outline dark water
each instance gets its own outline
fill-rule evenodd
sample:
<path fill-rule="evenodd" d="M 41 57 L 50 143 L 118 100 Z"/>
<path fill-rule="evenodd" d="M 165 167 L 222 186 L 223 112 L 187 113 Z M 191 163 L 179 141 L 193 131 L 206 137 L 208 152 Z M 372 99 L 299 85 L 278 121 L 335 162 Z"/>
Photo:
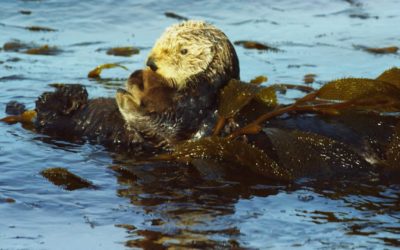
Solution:
<path fill-rule="evenodd" d="M 227 248 L 240 247 L 254 249 L 393 249 L 400 246 L 400 186 L 396 184 L 366 184 L 350 182 L 300 183 L 289 186 L 272 185 L 244 178 L 227 178 L 205 168 L 202 172 L 187 166 L 155 164 L 134 164 L 135 160 L 108 153 L 102 147 L 93 145 L 74 145 L 35 134 L 17 125 L 0 125 L 0 249 L 120 249 L 135 247 L 154 249 L 163 247 L 182 248 Z M 113 68 L 102 75 L 107 81 L 89 80 L 86 76 L 89 70 L 99 64 L 117 62 L 127 66 L 131 71 L 143 67 L 144 60 L 155 40 L 165 28 L 176 21 L 163 15 L 164 11 L 173 11 L 181 15 L 196 19 L 204 19 L 221 28 L 233 40 L 255 40 L 268 43 L 284 51 L 277 53 L 262 53 L 237 47 L 243 80 L 248 80 L 258 75 L 267 75 L 270 83 L 279 82 L 300 83 L 307 72 L 317 74 L 317 85 L 331 79 L 348 76 L 375 77 L 388 68 L 400 65 L 399 54 L 375 55 L 356 49 L 353 45 L 382 47 L 400 44 L 400 1 L 393 0 L 375 1 L 248 1 L 198 1 L 194 2 L 182 1 L 59 1 L 41 0 L 5 1 L 0 4 L 0 45 L 15 38 L 25 42 L 54 45 L 63 50 L 61 54 L 54 56 L 27 55 L 22 53 L 0 51 L 0 116 L 4 116 L 5 103 L 16 99 L 31 108 L 38 94 L 50 90 L 48 84 L 56 82 L 85 84 L 91 96 L 112 96 L 130 72 Z M 50 183 L 40 175 L 40 171 L 49 167 L 63 167 L 80 176 L 93 182 L 98 188 L 66 191 Z M 104 48 L 129 45 L 141 47 L 141 54 L 126 58 L 106 55 Z M 22 28 L 33 24 L 53 28 L 57 32 L 33 32 Z M 127 166 L 131 171 L 122 175 L 112 170 L 111 166 Z M 31 15 L 21 15 L 20 10 L 31 10 Z M 117 224 L 130 224 L 127 230 Z M 10 197 L 16 202 L 6 202 Z"/>

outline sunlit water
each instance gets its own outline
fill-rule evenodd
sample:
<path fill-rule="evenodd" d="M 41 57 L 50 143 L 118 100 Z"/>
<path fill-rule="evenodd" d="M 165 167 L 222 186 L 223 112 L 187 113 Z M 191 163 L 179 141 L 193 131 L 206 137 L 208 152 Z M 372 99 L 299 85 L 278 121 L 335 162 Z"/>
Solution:
<path fill-rule="evenodd" d="M 263 185 L 256 182 L 227 180 L 209 170 L 199 174 L 193 168 L 186 166 L 144 164 L 130 168 L 134 176 L 121 176 L 109 168 L 115 165 L 130 166 L 134 160 L 120 159 L 97 145 L 74 145 L 35 134 L 16 125 L 0 125 L 0 249 L 122 249 L 136 246 L 151 249 L 166 247 L 212 248 L 301 249 L 390 249 L 400 246 L 400 186 L 395 184 L 369 186 L 353 182 L 339 183 L 298 184 L 291 186 Z M 113 68 L 102 75 L 106 78 L 113 78 L 112 82 L 89 80 L 86 76 L 89 70 L 99 64 L 117 62 L 126 66 L 132 71 L 141 67 L 155 40 L 166 27 L 178 21 L 164 16 L 164 11 L 172 11 L 190 18 L 207 20 L 222 29 L 231 40 L 256 40 L 278 47 L 282 52 L 259 52 L 236 47 L 240 61 L 242 80 L 248 80 L 258 75 L 267 75 L 270 83 L 278 82 L 301 83 L 304 75 L 310 73 L 317 74 L 317 85 L 331 79 L 348 76 L 375 77 L 392 66 L 400 66 L 399 54 L 375 55 L 356 49 L 352 45 L 379 47 L 400 45 L 400 1 L 393 0 L 375 1 L 230 1 L 141 1 L 66 1 L 34 0 L 18 1 L 4 0 L 0 6 L 0 45 L 15 38 L 25 42 L 56 45 L 64 51 L 57 56 L 42 56 L 0 51 L 0 116 L 4 116 L 5 104 L 11 100 L 17 100 L 32 108 L 38 95 L 51 89 L 48 84 L 56 82 L 85 84 L 91 96 L 113 96 L 117 87 L 121 85 L 130 72 Z M 41 170 L 50 167 L 64 167 L 76 174 L 93 182 L 99 188 L 67 191 L 50 183 L 39 174 Z M 105 55 L 104 48 L 134 45 L 141 49 L 141 54 L 126 58 Z M 32 24 L 54 28 L 57 32 L 32 32 L 21 28 Z M 133 225 L 129 230 L 115 226 L 119 224 Z M 31 10 L 31 15 L 22 15 L 19 10 Z M 15 203 L 6 202 L 7 197 L 14 199 Z"/>

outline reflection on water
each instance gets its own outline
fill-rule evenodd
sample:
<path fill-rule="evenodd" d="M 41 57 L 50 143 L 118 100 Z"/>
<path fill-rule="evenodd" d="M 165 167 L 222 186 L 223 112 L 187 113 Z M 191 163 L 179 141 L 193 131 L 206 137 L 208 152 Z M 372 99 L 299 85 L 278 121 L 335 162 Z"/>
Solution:
<path fill-rule="evenodd" d="M 33 133 L 17 125 L 0 124 L 0 248 L 11 249 L 122 249 L 126 246 L 153 249 L 171 247 L 209 248 L 342 249 L 386 249 L 400 247 L 400 186 L 395 182 L 324 181 L 301 180 L 293 185 L 270 183 L 255 176 L 238 175 L 200 161 L 196 166 L 150 162 L 109 153 L 97 145 L 77 145 Z M 225 31 L 232 41 L 255 40 L 278 48 L 280 52 L 261 52 L 236 46 L 241 64 L 241 79 L 248 80 L 258 75 L 267 75 L 270 83 L 278 82 L 301 83 L 304 75 L 315 74 L 315 87 L 327 80 L 347 76 L 374 77 L 392 66 L 399 66 L 399 54 L 376 55 L 357 49 L 357 46 L 378 47 L 399 46 L 399 0 L 375 1 L 270 1 L 234 2 L 210 1 L 187 2 L 183 1 L 87 1 L 21 1 L 4 1 L 0 10 L 0 45 L 15 39 L 30 44 L 56 46 L 62 50 L 58 55 L 30 55 L 20 52 L 0 51 L 0 113 L 9 100 L 19 100 L 31 108 L 38 94 L 50 90 L 49 83 L 82 83 L 87 87 L 91 96 L 113 96 L 116 88 L 120 87 L 129 73 L 120 69 L 112 69 L 103 73 L 103 80 L 88 80 L 87 73 L 97 65 L 105 63 L 118 63 L 128 67 L 131 71 L 142 67 L 150 48 L 163 29 L 178 20 L 164 16 L 164 12 L 172 10 L 182 16 L 210 21 Z M 70 192 L 53 185 L 40 175 L 40 171 L 50 167 L 62 167 L 92 182 L 98 189 L 83 189 Z M 141 49 L 140 53 L 129 58 L 107 55 L 105 48 L 133 46 Z M 57 30 L 53 32 L 26 30 L 30 26 L 41 26 Z"/>

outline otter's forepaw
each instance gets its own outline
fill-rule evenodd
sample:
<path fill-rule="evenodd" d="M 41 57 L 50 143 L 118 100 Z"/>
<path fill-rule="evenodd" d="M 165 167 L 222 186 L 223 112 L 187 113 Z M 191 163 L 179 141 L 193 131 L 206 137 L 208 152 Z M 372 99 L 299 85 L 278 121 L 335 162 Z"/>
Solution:
<path fill-rule="evenodd" d="M 59 84 L 53 85 L 57 90 L 53 92 L 46 92 L 41 95 L 36 102 L 36 109 L 39 114 L 49 113 L 53 113 L 57 115 L 68 115 L 75 111 L 88 102 L 88 95 L 85 87 L 79 84 Z"/>

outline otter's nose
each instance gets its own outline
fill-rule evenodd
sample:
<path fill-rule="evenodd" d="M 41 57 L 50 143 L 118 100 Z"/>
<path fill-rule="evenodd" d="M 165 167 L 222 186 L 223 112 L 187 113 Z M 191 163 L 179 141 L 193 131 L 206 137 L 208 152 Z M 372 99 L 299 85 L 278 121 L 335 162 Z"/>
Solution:
<path fill-rule="evenodd" d="M 146 65 L 150 67 L 152 71 L 157 71 L 158 68 L 152 57 L 149 57 L 147 61 Z"/>

